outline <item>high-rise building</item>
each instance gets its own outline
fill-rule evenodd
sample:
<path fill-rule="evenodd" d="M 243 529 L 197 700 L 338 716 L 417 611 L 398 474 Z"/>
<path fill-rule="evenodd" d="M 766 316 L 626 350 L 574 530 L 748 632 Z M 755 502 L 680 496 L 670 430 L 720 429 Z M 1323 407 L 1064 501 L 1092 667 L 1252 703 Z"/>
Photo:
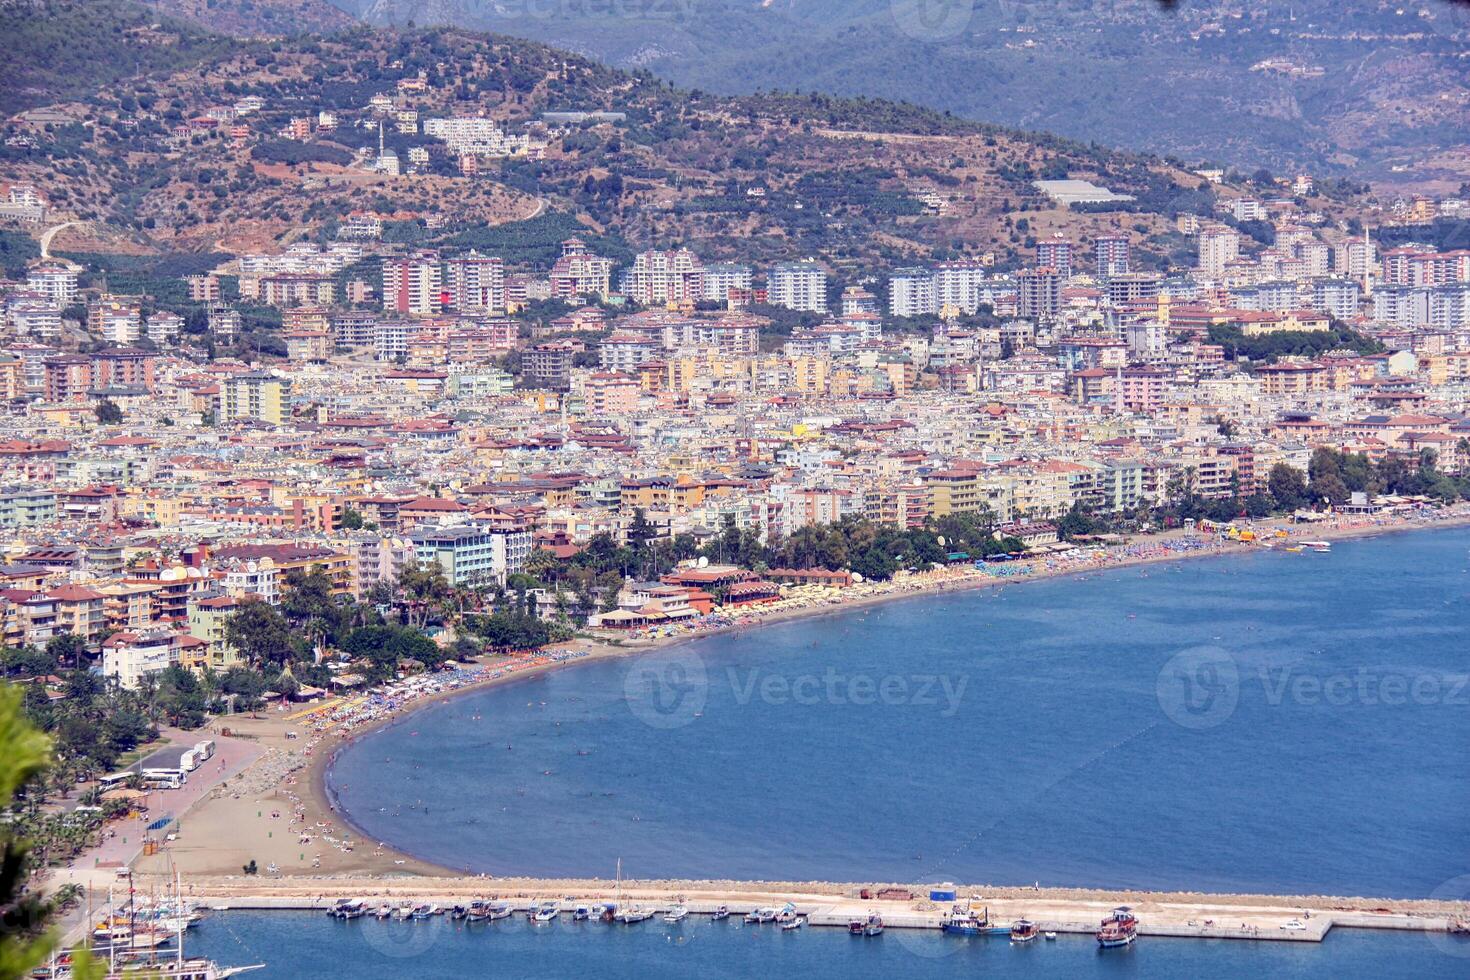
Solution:
<path fill-rule="evenodd" d="M 498 257 L 486 256 L 472 250 L 468 254 L 447 260 L 444 267 L 445 289 L 450 309 L 462 312 L 504 313 L 506 306 L 504 262 Z"/>
<path fill-rule="evenodd" d="M 952 261 L 936 264 L 933 276 L 936 311 L 949 307 L 966 314 L 974 314 L 982 301 L 986 279 L 986 269 L 975 261 Z"/>
<path fill-rule="evenodd" d="M 1073 244 L 1058 234 L 1050 238 L 1039 241 L 1036 248 L 1037 267 L 1054 269 L 1063 281 L 1071 278 L 1073 267 Z"/>
<path fill-rule="evenodd" d="M 438 256 L 431 252 L 421 252 L 408 256 L 385 259 L 383 263 L 383 308 L 385 312 L 426 316 L 442 313 L 444 306 L 441 272 Z"/>
<path fill-rule="evenodd" d="M 799 262 L 781 264 L 772 268 L 768 275 L 767 300 L 770 305 L 801 311 L 824 313 L 828 311 L 827 284 L 827 273 L 815 260 L 807 259 Z"/>
<path fill-rule="evenodd" d="M 1203 227 L 1199 233 L 1199 271 L 1205 275 L 1216 278 L 1223 277 L 1228 264 L 1236 260 L 1239 256 L 1240 236 L 1236 231 L 1224 226 Z"/>
<path fill-rule="evenodd" d="M 571 300 L 584 296 L 604 298 L 611 292 L 611 282 L 612 260 L 591 254 L 582 240 L 574 237 L 562 242 L 562 252 L 549 275 L 550 293 L 555 298 Z"/>
<path fill-rule="evenodd" d="M 935 314 L 938 309 L 934 272 L 920 268 L 897 269 L 889 279 L 889 314 L 896 317 L 909 317 Z"/>
<path fill-rule="evenodd" d="M 746 265 L 718 263 L 707 265 L 704 270 L 703 298 L 706 302 L 727 303 L 732 290 L 747 292 L 752 288 L 752 269 Z"/>
<path fill-rule="evenodd" d="M 704 269 L 700 259 L 686 248 L 675 251 L 647 251 L 638 254 L 626 277 L 625 292 L 630 300 L 645 306 L 684 302 L 698 302 L 704 297 Z"/>
<path fill-rule="evenodd" d="M 1094 244 L 1096 263 L 1096 274 L 1101 277 L 1125 274 L 1130 271 L 1130 241 L 1126 235 L 1101 235 L 1094 239 Z"/>
<path fill-rule="evenodd" d="M 220 380 L 217 421 L 222 423 L 238 419 L 256 420 L 275 425 L 280 425 L 284 417 L 284 396 L 288 381 L 264 372 L 249 372 L 228 377 Z"/>
<path fill-rule="evenodd" d="M 1018 312 L 1021 317 L 1034 318 L 1051 316 L 1060 311 L 1062 279 L 1057 270 L 1047 267 L 1022 270 L 1018 277 Z"/>

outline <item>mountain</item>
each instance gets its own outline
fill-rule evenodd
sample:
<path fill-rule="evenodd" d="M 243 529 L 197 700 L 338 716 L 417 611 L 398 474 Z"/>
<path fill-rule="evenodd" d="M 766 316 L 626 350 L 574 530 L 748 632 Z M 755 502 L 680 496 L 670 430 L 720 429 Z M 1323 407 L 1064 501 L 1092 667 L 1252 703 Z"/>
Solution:
<path fill-rule="evenodd" d="M 1189 243 L 1172 229 L 1178 212 L 1210 213 L 1216 197 L 1240 195 L 1243 187 L 1211 186 L 1166 159 L 963 120 L 912 104 L 791 94 L 724 96 L 678 90 L 644 72 L 628 73 L 536 43 L 458 29 L 362 29 L 335 35 L 233 41 L 123 0 L 46 0 L 1 7 L 13 57 L 0 72 L 0 84 L 24 82 L 26 112 L 5 123 L 0 158 L 9 179 L 34 181 L 60 212 L 121 234 L 122 247 L 172 253 L 234 252 L 280 245 L 302 234 L 326 236 L 349 211 L 365 209 L 389 216 L 389 241 L 492 249 L 515 261 L 545 264 L 565 236 L 581 234 L 615 257 L 639 248 L 691 245 L 707 260 L 771 261 L 819 255 L 854 280 L 898 264 L 971 256 L 1012 267 L 1029 258 L 1037 238 L 1056 232 L 1082 241 L 1104 231 L 1131 235 L 1138 265 L 1164 268 L 1190 258 Z M 404 134 L 369 105 L 377 94 L 391 94 L 419 116 L 484 115 L 543 147 L 532 156 L 491 162 L 469 177 L 445 145 L 413 128 Z M 1090 180 L 1137 199 L 1103 208 L 1066 209 L 1037 192 L 1033 180 L 1065 177 Z M 422 153 L 420 173 L 395 179 L 370 168 L 384 120 L 384 141 L 404 161 Z M 1333 220 L 1356 188 L 1325 179 L 1311 205 Z M 542 117 L 553 109 L 621 113 L 621 121 L 551 127 Z M 72 55 L 56 46 L 84 29 L 92 33 Z M 1264 173 L 1251 193 L 1282 192 Z M 234 106 L 258 104 L 233 120 Z M 334 125 L 315 125 L 325 111 Z"/>
<path fill-rule="evenodd" d="M 331 0 L 371 24 L 459 25 L 535 39 L 625 68 L 646 68 L 683 86 L 727 94 L 780 89 L 905 100 L 995 123 L 1242 168 L 1302 169 L 1374 180 L 1461 180 L 1470 170 L 1463 146 L 1470 135 L 1470 76 L 1463 55 L 1470 40 L 1470 10 L 1457 3 L 1317 0 L 1252 0 L 1164 5 L 1137 0 L 656 0 L 626 3 L 530 4 L 500 0 Z"/>
<path fill-rule="evenodd" d="M 150 6 L 169 16 L 198 23 L 218 32 L 241 37 L 274 36 L 308 33 L 328 33 L 350 28 L 357 24 L 356 18 L 325 0 L 141 0 Z"/>

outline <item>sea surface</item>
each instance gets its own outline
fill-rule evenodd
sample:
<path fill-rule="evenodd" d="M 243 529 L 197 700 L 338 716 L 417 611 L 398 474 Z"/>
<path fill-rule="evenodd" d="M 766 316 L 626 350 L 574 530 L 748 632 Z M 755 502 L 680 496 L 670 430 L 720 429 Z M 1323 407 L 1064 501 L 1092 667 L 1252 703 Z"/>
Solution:
<path fill-rule="evenodd" d="M 340 806 L 367 835 L 434 862 L 491 875 L 594 876 L 660 877 L 978 883 L 1406 897 L 1467 897 L 1470 868 L 1470 530 L 1389 535 L 1336 543 L 1330 554 L 1260 553 L 1122 569 L 912 600 L 705 638 L 657 653 L 582 665 L 430 706 L 343 749 L 327 778 Z"/>
<path fill-rule="evenodd" d="M 1470 942 L 1410 933 L 1331 932 L 1323 943 L 1212 940 L 1142 939 L 1132 948 L 1100 952 L 1090 936 L 1066 936 L 1016 947 L 1003 938 L 960 939 L 933 933 L 904 933 L 891 929 L 873 940 L 850 937 L 843 930 L 807 928 L 795 933 L 692 917 L 677 927 L 654 921 L 631 927 L 565 921 L 538 926 L 519 918 L 496 923 L 334 921 L 321 914 L 288 912 L 216 913 L 189 934 L 188 953 L 212 957 L 224 965 L 267 964 L 252 979 L 390 977 L 399 980 L 598 977 L 602 980 L 785 977 L 891 980 L 895 978 L 1188 978 L 1203 980 L 1267 977 L 1300 980 L 1368 976 L 1381 980 L 1463 977 L 1470 968 Z"/>

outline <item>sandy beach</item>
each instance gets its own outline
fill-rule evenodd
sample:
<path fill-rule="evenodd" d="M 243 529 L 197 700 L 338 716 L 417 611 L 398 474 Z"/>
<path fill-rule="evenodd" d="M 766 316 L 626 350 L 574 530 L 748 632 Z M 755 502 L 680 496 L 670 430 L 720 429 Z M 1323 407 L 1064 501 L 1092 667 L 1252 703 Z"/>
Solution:
<path fill-rule="evenodd" d="M 1221 539 L 1182 530 L 1137 538 L 1122 548 L 1081 550 L 1068 557 L 1007 563 L 977 571 L 967 566 L 843 589 L 840 594 L 808 591 L 805 598 L 710 624 L 707 628 L 618 640 L 578 641 L 530 658 L 495 658 L 453 675 L 438 674 L 411 682 L 422 687 L 374 706 L 361 697 L 332 699 L 323 704 L 270 709 L 255 717 L 237 716 L 217 720 L 216 727 L 258 747 L 260 755 L 249 768 L 216 784 L 183 815 L 177 838 L 154 855 L 137 859 L 133 866 L 143 873 L 181 874 L 204 894 L 250 891 L 296 896 L 345 882 L 362 882 L 347 888 L 365 891 L 367 884 L 434 889 L 462 873 L 423 862 L 363 837 L 336 810 L 325 789 L 325 775 L 334 754 L 344 745 L 429 704 L 576 664 L 636 654 L 710 634 L 850 611 L 890 601 L 1191 558 L 1262 551 L 1261 545 Z M 1433 518 L 1340 520 L 1332 524 L 1293 525 L 1284 520 L 1256 522 L 1257 533 L 1269 539 L 1279 527 L 1298 540 L 1336 540 L 1402 531 L 1470 525 L 1470 506 L 1435 512 Z M 562 884 L 526 882 L 518 887 L 563 891 Z M 244 878 L 241 868 L 253 859 L 259 876 Z"/>

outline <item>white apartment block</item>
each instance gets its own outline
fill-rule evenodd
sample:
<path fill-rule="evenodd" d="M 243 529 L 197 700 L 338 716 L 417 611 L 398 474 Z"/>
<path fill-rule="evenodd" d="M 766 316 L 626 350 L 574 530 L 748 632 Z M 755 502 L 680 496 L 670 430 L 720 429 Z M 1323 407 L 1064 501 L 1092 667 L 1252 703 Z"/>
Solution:
<path fill-rule="evenodd" d="M 808 312 L 825 313 L 828 309 L 827 286 L 827 275 L 824 269 L 813 260 L 808 259 L 800 262 L 777 265 L 768 273 L 767 301 L 770 305 Z"/>
<path fill-rule="evenodd" d="M 938 308 L 935 274 L 927 269 L 912 268 L 897 270 L 890 278 L 889 313 L 897 317 L 909 317 L 935 314 Z"/>
<path fill-rule="evenodd" d="M 706 266 L 704 272 L 704 290 L 703 299 L 708 302 L 726 303 L 732 290 L 747 291 L 752 289 L 753 275 L 750 266 L 734 264 L 718 263 Z"/>

